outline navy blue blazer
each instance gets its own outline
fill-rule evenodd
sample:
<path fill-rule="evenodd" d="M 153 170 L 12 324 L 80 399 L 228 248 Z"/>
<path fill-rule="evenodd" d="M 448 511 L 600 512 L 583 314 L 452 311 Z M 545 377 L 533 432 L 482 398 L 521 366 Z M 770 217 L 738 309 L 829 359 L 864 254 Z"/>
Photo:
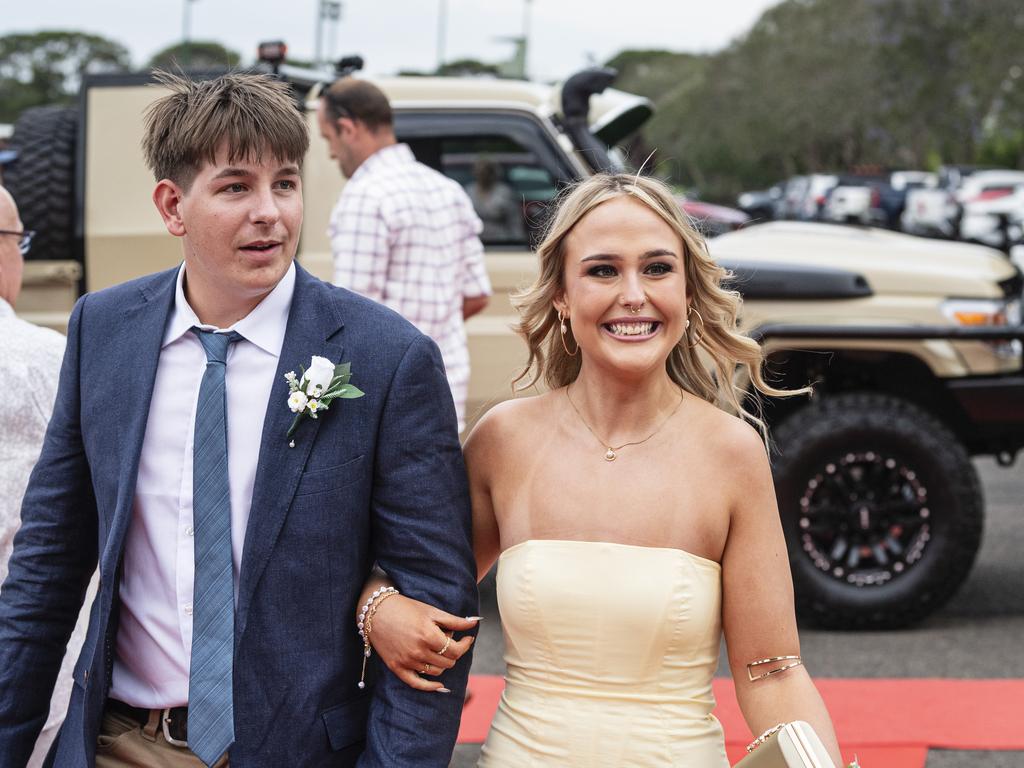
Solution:
<path fill-rule="evenodd" d="M 267 766 L 447 766 L 455 742 L 470 663 L 469 655 L 442 677 L 451 695 L 412 691 L 381 665 L 374 664 L 366 691 L 357 689 L 363 650 L 354 622 L 360 590 L 374 562 L 379 562 L 403 593 L 463 617 L 478 612 L 467 484 L 452 401 L 438 347 L 395 312 L 343 289 L 325 284 L 298 267 L 294 297 L 269 403 L 252 403 L 267 410 L 242 560 L 235 624 L 234 704 L 236 740 L 229 753 L 232 767 Z M 0 597 L 0 766 L 24 766 L 46 717 L 50 693 L 91 574 L 99 562 L 100 586 L 79 660 L 68 715 L 52 754 L 57 768 L 92 766 L 112 669 L 123 545 L 131 517 L 140 454 L 164 329 L 174 301 L 175 269 L 81 297 L 72 314 L 54 414 L 23 502 L 22 520 Z M 292 421 L 284 373 L 307 364 L 314 354 L 352 363 L 352 382 L 366 393 L 363 398 L 337 401 L 318 420 L 304 419 L 290 449 L 285 435 Z"/>

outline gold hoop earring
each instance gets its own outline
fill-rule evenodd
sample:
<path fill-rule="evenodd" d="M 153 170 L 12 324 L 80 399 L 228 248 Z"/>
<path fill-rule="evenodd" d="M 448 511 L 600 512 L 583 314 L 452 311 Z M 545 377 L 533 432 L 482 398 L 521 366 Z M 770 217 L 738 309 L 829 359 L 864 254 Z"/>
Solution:
<path fill-rule="evenodd" d="M 557 316 L 560 328 L 560 336 L 562 345 L 567 355 L 571 357 L 575 356 L 578 352 L 579 346 L 577 341 L 577 350 L 570 352 L 566 342 L 566 335 L 568 330 L 565 319 L 561 310 L 557 310 Z"/>
<path fill-rule="evenodd" d="M 688 315 L 691 313 L 695 314 L 700 321 L 700 330 L 698 338 L 687 346 L 691 348 L 698 346 L 704 340 L 705 325 L 702 317 L 699 312 L 691 306 L 688 310 Z M 688 331 L 691 322 L 690 321 L 688 317 L 686 325 Z M 687 336 L 689 339 L 689 335 L 687 332 Z"/>

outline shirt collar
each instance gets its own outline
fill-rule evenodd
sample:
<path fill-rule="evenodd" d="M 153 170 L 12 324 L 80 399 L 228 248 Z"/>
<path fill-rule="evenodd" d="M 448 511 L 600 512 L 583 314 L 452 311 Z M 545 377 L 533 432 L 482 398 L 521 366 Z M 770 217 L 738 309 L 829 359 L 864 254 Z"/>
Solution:
<path fill-rule="evenodd" d="M 15 316 L 15 312 L 12 306 L 7 301 L 0 297 L 0 319 L 8 319 Z"/>
<path fill-rule="evenodd" d="M 279 357 L 283 342 L 295 287 L 296 271 L 294 261 L 275 287 L 249 314 L 226 329 L 217 329 L 213 326 L 201 323 L 185 298 L 183 285 L 185 272 L 185 263 L 180 266 L 176 280 L 175 302 L 164 336 L 162 348 L 180 338 L 194 326 L 217 330 L 234 330 L 247 341 L 259 347 L 275 357 Z"/>
<path fill-rule="evenodd" d="M 354 180 L 362 174 L 368 173 L 378 167 L 395 166 L 415 162 L 415 155 L 406 143 L 398 143 L 380 148 L 366 159 L 356 170 L 350 180 Z"/>

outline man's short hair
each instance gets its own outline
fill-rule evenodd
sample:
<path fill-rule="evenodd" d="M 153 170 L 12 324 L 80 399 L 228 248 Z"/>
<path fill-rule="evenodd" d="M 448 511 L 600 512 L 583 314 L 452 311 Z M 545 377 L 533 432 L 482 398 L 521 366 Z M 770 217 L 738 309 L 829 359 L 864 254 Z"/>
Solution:
<path fill-rule="evenodd" d="M 227 142 L 229 162 L 248 160 L 260 162 L 265 151 L 277 159 L 301 165 L 309 144 L 308 130 L 287 83 L 262 74 L 230 73 L 208 80 L 195 81 L 186 77 L 158 70 L 153 75 L 158 82 L 172 91 L 148 106 L 145 117 L 145 132 L 142 143 L 145 159 L 157 181 L 167 178 L 187 190 L 205 161 L 213 163 L 221 144 Z"/>
<path fill-rule="evenodd" d="M 328 115 L 335 121 L 341 118 L 348 118 L 361 122 L 374 132 L 383 127 L 390 128 L 393 124 L 393 116 L 391 106 L 387 97 L 378 87 L 367 81 L 347 76 L 334 81 L 323 93 L 322 97 Z"/>

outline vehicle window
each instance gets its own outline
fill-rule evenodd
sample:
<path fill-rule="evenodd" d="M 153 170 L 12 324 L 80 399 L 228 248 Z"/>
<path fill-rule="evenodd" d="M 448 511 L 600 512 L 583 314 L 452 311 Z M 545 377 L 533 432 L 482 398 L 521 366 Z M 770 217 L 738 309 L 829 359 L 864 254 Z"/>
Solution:
<path fill-rule="evenodd" d="M 407 139 L 417 158 L 434 167 L 463 186 L 483 223 L 482 240 L 485 245 L 519 246 L 532 244 L 542 225 L 547 205 L 559 192 L 558 182 L 533 152 L 510 137 L 498 135 L 448 136 Z"/>

